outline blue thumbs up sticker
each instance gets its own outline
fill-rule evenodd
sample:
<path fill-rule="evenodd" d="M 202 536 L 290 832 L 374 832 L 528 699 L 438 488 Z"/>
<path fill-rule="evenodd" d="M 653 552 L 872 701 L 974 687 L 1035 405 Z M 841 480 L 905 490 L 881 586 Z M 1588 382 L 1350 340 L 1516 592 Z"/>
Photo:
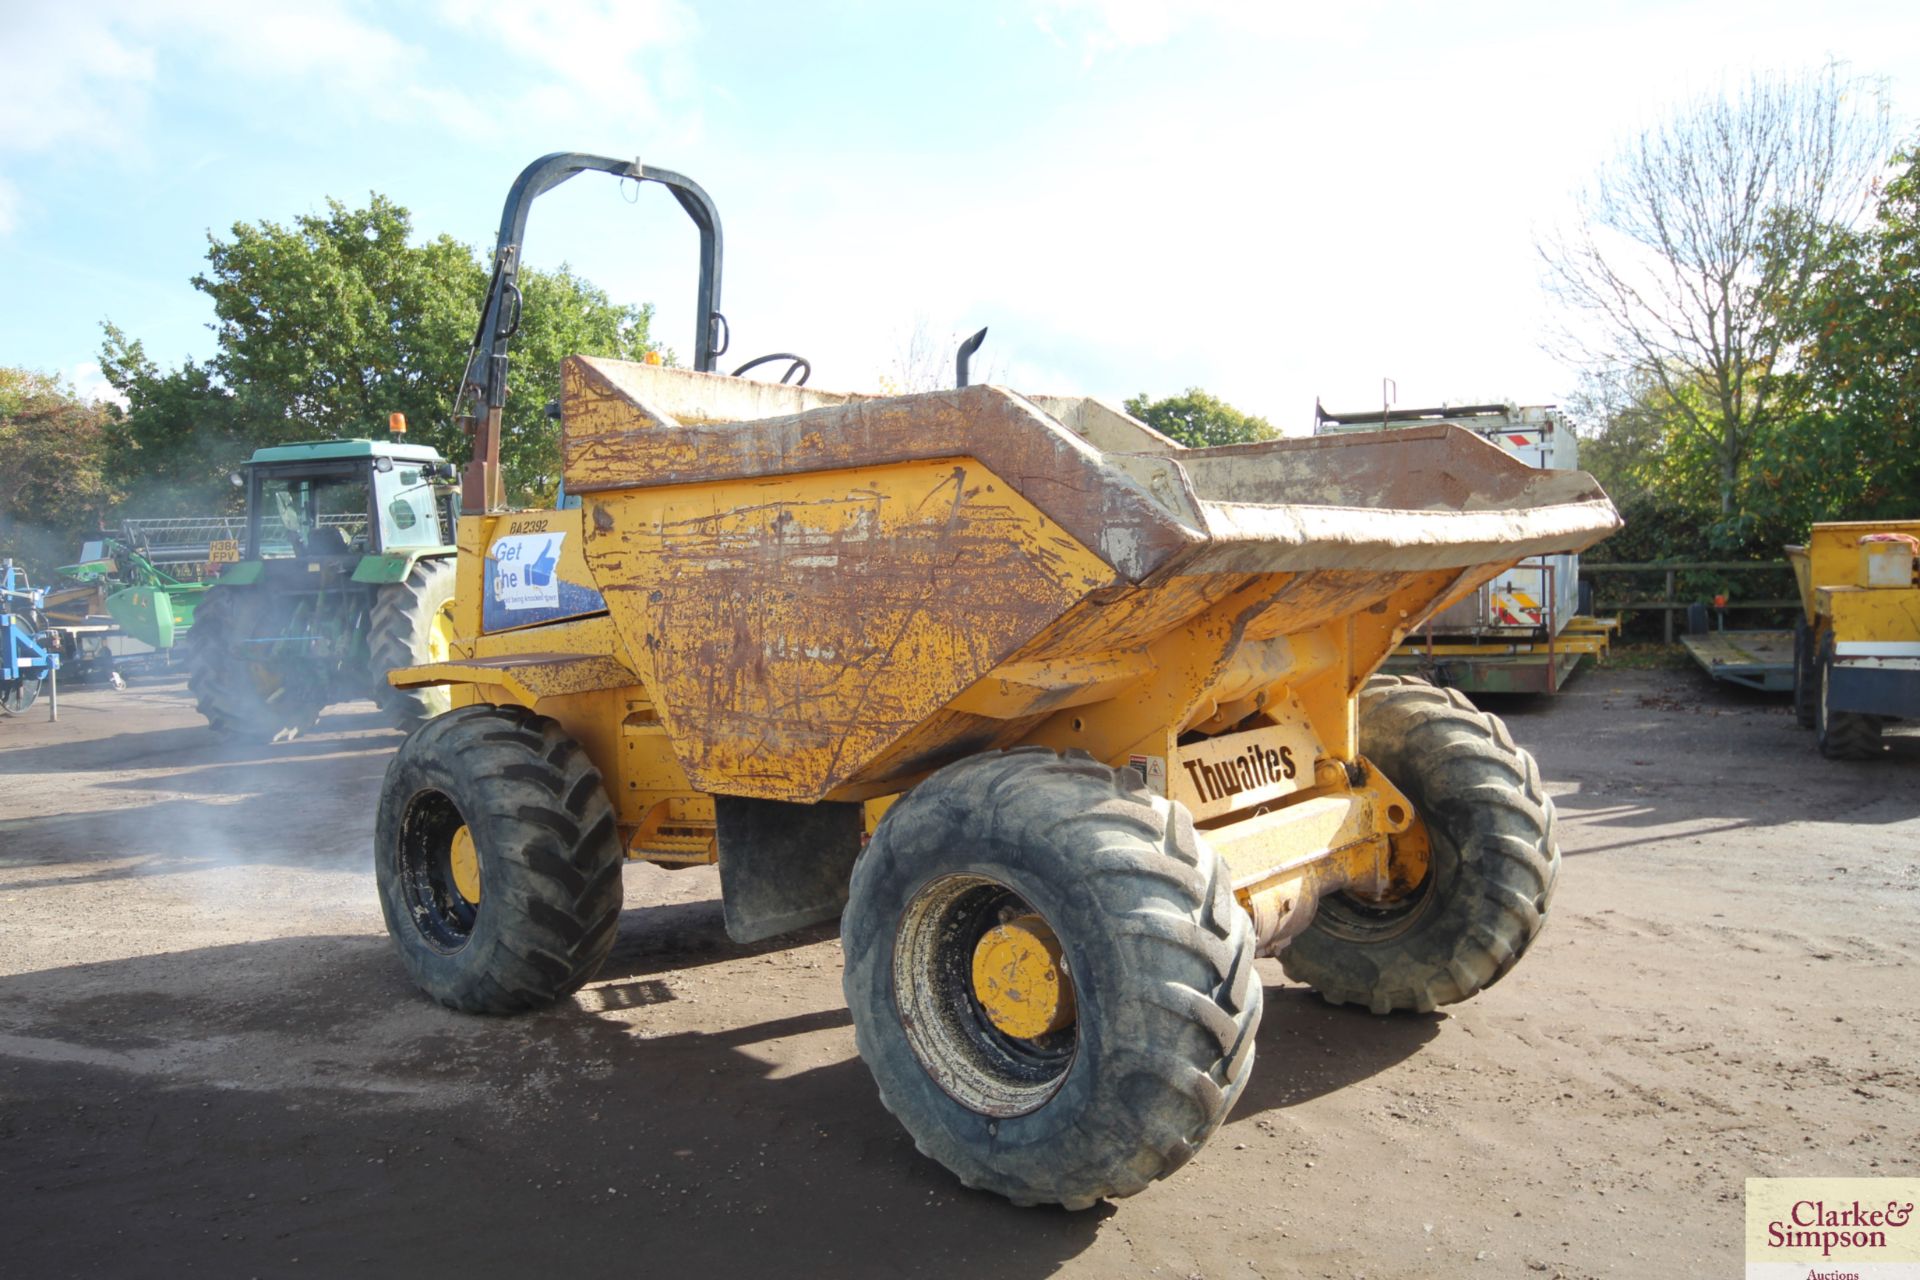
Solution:
<path fill-rule="evenodd" d="M 492 576 L 489 594 L 507 610 L 555 609 L 559 607 L 559 582 L 556 570 L 566 534 L 562 532 L 510 535 L 496 540 L 491 550 Z"/>

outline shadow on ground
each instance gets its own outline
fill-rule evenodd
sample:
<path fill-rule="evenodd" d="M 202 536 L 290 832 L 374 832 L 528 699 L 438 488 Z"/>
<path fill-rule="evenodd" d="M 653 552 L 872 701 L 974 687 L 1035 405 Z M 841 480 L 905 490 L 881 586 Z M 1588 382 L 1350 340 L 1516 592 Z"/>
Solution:
<path fill-rule="evenodd" d="M 1690 670 L 1583 670 L 1558 696 L 1480 696 L 1478 705 L 1505 720 L 1519 743 L 1535 754 L 1564 820 L 1561 843 L 1568 856 L 1635 849 L 1672 835 L 1695 839 L 1714 834 L 1810 821 L 1885 826 L 1920 816 L 1920 732 L 1890 731 L 1882 758 L 1865 762 L 1829 761 L 1816 754 L 1812 733 L 1796 725 L 1787 698 L 1713 681 Z M 1554 714 L 1578 701 L 1587 714 Z"/>
<path fill-rule="evenodd" d="M 488 1271 L 710 1268 L 713 1274 L 894 1276 L 960 1267 L 991 1276 L 1044 1276 L 1089 1246 L 1113 1211 L 1018 1210 L 995 1197 L 968 1191 L 922 1156 L 878 1100 L 840 1007 L 750 1016 L 769 1002 L 740 987 L 712 995 L 711 1028 L 667 1031 L 647 1007 L 682 999 L 659 974 L 762 953 L 725 940 L 715 903 L 635 911 L 603 981 L 566 1006 L 516 1019 L 472 1018 L 439 1009 L 414 992 L 383 939 L 343 936 L 285 938 L 0 978 L 0 1234 L 20 1275 L 195 1267 L 228 1274 L 282 1273 L 297 1258 L 315 1274 L 391 1269 L 449 1231 Z M 1227 1129 L 1378 1073 L 1433 1038 L 1444 1018 L 1382 1019 L 1329 1007 L 1295 989 L 1273 989 L 1259 1041 L 1262 1064 Z"/>

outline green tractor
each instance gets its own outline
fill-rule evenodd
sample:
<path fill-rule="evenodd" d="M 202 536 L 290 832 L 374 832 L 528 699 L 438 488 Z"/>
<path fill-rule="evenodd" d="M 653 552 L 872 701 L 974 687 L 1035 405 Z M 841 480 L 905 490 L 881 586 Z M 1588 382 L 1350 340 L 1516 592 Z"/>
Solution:
<path fill-rule="evenodd" d="M 449 708 L 446 688 L 396 689 L 387 684 L 388 670 L 446 659 L 449 652 L 457 506 L 452 467 L 431 447 L 358 439 L 336 439 L 262 448 L 231 479 L 247 491 L 245 538 L 213 549 L 213 559 L 232 561 L 196 608 L 191 636 L 190 686 L 200 712 L 216 730 L 256 739 L 285 741 L 308 729 L 330 703 L 371 696 L 399 728 L 409 731 Z"/>

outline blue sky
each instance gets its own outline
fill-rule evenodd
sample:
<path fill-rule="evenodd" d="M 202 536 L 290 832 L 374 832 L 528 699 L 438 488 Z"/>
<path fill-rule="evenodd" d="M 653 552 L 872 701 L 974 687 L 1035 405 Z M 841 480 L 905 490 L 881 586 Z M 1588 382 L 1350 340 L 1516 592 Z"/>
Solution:
<path fill-rule="evenodd" d="M 995 379 L 1032 392 L 1165 395 L 1199 384 L 1291 431 L 1305 429 L 1316 395 L 1337 409 L 1375 404 L 1389 375 L 1403 405 L 1502 397 L 1549 402 L 1571 390 L 1574 372 L 1545 353 L 1533 237 L 1623 138 L 1678 100 L 1764 70 L 1802 70 L 1834 57 L 1888 81 L 1898 132 L 1911 135 L 1920 106 L 1920 6 L 1910 3 L 1322 4 L 1076 0 L 829 4 L 589 0 L 275 4 L 252 0 L 0 0 L 0 363 L 55 371 L 92 386 L 101 320 L 113 319 L 164 363 L 211 354 L 210 310 L 190 284 L 212 231 L 385 193 L 414 211 L 416 231 L 488 244 L 508 182 L 526 161 L 553 149 L 634 155 L 700 180 L 723 211 L 733 355 L 795 349 L 814 360 L 816 386 L 865 390 L 900 365 L 916 331 L 945 352 L 952 335 L 992 326 L 982 358 Z M 695 237 L 663 191 L 629 205 L 618 183 L 587 176 L 537 205 L 526 251 L 536 265 L 568 261 L 622 300 L 655 302 L 660 337 L 689 349 Z"/>

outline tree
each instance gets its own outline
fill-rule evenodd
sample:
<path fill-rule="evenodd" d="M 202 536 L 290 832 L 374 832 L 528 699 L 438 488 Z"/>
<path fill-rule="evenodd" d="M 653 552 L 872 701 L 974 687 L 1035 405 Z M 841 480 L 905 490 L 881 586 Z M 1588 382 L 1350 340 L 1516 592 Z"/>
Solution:
<path fill-rule="evenodd" d="M 1201 389 L 1189 388 L 1181 395 L 1153 401 L 1143 392 L 1125 401 L 1124 406 L 1128 413 L 1188 447 L 1204 447 L 1272 439 L 1279 433 L 1264 418 L 1247 415 Z"/>
<path fill-rule="evenodd" d="M 1688 413 L 1707 408 L 1706 390 L 1676 374 L 1663 380 L 1651 372 L 1630 368 L 1588 370 L 1566 405 L 1571 419 L 1580 425 L 1580 466 L 1594 476 L 1617 503 L 1645 495 L 1674 507 L 1702 513 L 1696 523 L 1704 530 L 1719 502 L 1716 459 L 1701 437 L 1684 429 Z"/>
<path fill-rule="evenodd" d="M 407 210 L 377 193 L 359 210 L 330 199 L 325 215 L 303 215 L 288 226 L 268 222 L 235 224 L 230 240 L 209 235 L 208 268 L 191 282 L 214 302 L 218 348 L 211 360 L 162 373 L 135 342 L 107 324 L 101 363 L 111 383 L 129 399 L 129 434 L 139 451 L 134 461 L 150 496 L 169 505 L 216 501 L 217 479 L 255 447 L 297 440 L 384 433 L 390 413 L 405 414 L 412 438 L 463 461 L 468 445 L 451 420 L 452 400 L 478 320 L 489 268 L 474 250 L 446 236 L 413 244 Z M 511 502 L 547 503 L 558 478 L 557 429 L 544 410 L 559 388 L 558 365 L 567 354 L 584 353 L 638 359 L 650 349 L 651 307 L 619 306 L 564 266 L 553 272 L 522 269 L 524 316 L 515 347 L 502 435 L 502 465 Z"/>
<path fill-rule="evenodd" d="M 1538 244 L 1549 293 L 1569 310 L 1563 340 L 1567 350 L 1591 365 L 1636 370 L 1657 382 L 1676 411 L 1675 430 L 1707 447 L 1714 459 L 1721 515 L 1734 514 L 1741 475 L 1754 442 L 1775 418 L 1774 379 L 1788 341 L 1769 320 L 1770 309 L 1797 306 L 1823 267 L 1810 229 L 1854 223 L 1870 196 L 1870 178 L 1889 150 L 1887 113 L 1877 91 L 1832 67 L 1799 77 L 1756 76 L 1738 94 L 1705 96 L 1631 140 L 1576 199 L 1577 226 L 1546 235 Z M 1798 251 L 1780 252 L 1783 239 Z"/>
<path fill-rule="evenodd" d="M 48 569 L 76 559 L 77 546 L 102 516 L 113 497 L 104 464 L 115 444 L 117 422 L 112 407 L 79 399 L 59 379 L 21 369 L 0 368 L 0 551 L 24 561 L 43 581 Z"/>
<path fill-rule="evenodd" d="M 178 370 L 163 373 L 147 355 L 141 343 L 108 322 L 99 361 L 105 377 L 128 402 L 117 445 L 104 463 L 110 485 L 131 512 L 150 517 L 238 511 L 243 498 L 224 478 L 260 439 L 259 422 L 276 420 L 272 407 L 248 413 L 208 368 L 188 359 Z"/>
<path fill-rule="evenodd" d="M 1864 227 L 1826 226 L 1782 242 L 1779 252 L 1791 252 L 1804 240 L 1821 268 L 1802 295 L 1775 301 L 1777 337 L 1794 352 L 1793 365 L 1777 376 L 1775 394 L 1787 409 L 1757 444 L 1745 505 L 1759 522 L 1784 540 L 1804 537 L 1808 525 L 1818 520 L 1910 518 L 1920 509 L 1920 145 L 1895 156 L 1895 173 L 1879 193 L 1872 221 Z"/>

